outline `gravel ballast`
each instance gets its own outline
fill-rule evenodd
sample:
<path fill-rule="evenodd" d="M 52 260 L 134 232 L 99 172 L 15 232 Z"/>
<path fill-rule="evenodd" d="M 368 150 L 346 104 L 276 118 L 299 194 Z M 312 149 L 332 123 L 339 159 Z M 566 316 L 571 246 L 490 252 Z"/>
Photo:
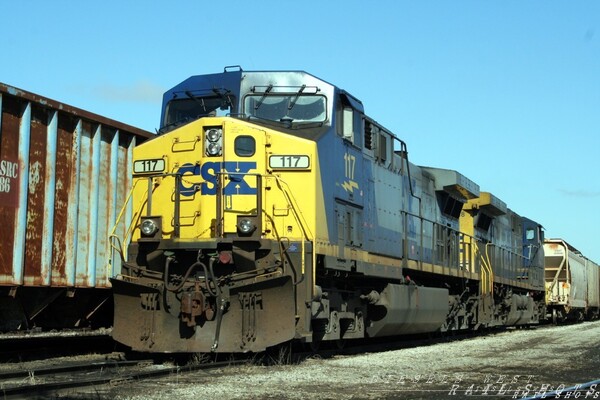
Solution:
<path fill-rule="evenodd" d="M 110 397 L 127 400 L 176 398 L 181 399 L 423 399 L 488 397 L 501 398 L 524 398 L 557 390 L 563 390 L 577 384 L 593 381 L 600 378 L 600 321 L 574 325 L 517 330 L 412 348 L 351 356 L 339 356 L 328 359 L 311 358 L 297 365 L 258 366 L 254 365 L 228 368 L 217 373 L 213 371 L 176 376 L 156 382 L 143 382 L 125 387 L 116 387 L 111 390 Z M 580 391 L 577 398 L 600 398 L 600 385 Z"/>

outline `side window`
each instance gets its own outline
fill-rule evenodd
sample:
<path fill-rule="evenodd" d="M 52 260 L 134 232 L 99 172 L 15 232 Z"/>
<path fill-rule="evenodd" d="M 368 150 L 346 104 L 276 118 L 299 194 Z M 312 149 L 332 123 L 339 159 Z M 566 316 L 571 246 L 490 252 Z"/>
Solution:
<path fill-rule="evenodd" d="M 362 111 L 356 109 L 345 95 L 339 95 L 336 107 L 336 130 L 337 134 L 356 146 L 362 146 L 363 137 L 361 136 L 364 129 L 364 123 L 362 113 Z"/>
<path fill-rule="evenodd" d="M 535 230 L 530 228 L 526 230 L 526 238 L 527 240 L 531 240 L 535 239 Z"/>
<path fill-rule="evenodd" d="M 343 137 L 353 143 L 354 143 L 354 112 L 352 108 L 346 107 L 343 110 L 343 130 L 342 128 Z"/>

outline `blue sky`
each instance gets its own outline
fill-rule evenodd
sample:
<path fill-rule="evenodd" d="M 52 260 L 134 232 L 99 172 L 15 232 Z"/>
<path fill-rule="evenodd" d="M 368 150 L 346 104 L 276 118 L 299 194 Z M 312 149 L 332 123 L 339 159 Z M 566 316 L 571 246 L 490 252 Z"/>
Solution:
<path fill-rule="evenodd" d="M 511 209 L 543 224 L 548 237 L 562 237 L 600 264 L 600 1 L 312 1 L 119 1 L 85 2 L 65 1 L 4 1 L 0 1 L 0 81 L 101 115 L 152 131 L 159 125 L 161 93 L 191 75 L 219 72 L 227 65 L 241 65 L 245 70 L 301 69 L 346 89 L 363 101 L 367 113 L 407 142 L 412 163 L 457 170 L 507 203 Z"/>

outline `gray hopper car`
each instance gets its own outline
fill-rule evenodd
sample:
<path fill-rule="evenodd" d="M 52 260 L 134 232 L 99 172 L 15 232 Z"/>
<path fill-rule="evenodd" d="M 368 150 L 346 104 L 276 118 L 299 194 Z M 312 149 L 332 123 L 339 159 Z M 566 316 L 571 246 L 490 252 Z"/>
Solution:
<path fill-rule="evenodd" d="M 545 262 L 545 277 L 547 310 L 554 323 L 571 320 L 593 319 L 598 317 L 600 310 L 600 266 L 586 257 L 563 239 L 547 239 L 544 244 Z"/>

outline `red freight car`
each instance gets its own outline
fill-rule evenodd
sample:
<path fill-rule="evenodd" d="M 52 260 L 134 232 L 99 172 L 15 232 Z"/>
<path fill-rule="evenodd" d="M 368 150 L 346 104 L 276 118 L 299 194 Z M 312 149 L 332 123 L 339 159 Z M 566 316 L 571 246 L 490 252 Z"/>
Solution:
<path fill-rule="evenodd" d="M 110 261 L 108 237 L 130 188 L 132 147 L 154 135 L 146 131 L 0 83 L 0 331 L 33 328 L 61 328 L 93 324 L 101 310 L 107 310 L 109 325 L 111 316 L 109 277 L 120 271 L 120 261 Z"/>

